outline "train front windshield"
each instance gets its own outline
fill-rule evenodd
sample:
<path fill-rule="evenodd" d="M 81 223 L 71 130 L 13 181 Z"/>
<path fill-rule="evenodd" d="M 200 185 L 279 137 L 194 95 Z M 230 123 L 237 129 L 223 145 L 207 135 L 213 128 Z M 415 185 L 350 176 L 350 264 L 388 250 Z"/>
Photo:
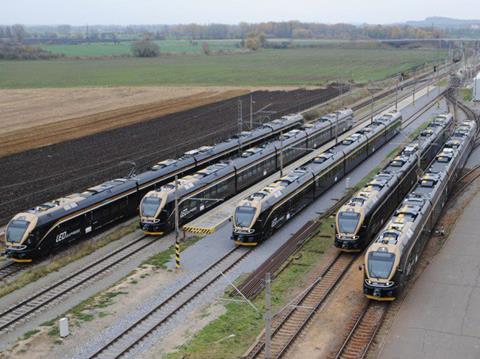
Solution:
<path fill-rule="evenodd" d="M 149 217 L 154 217 L 156 214 L 161 202 L 161 199 L 156 197 L 145 197 L 142 203 L 141 210 L 142 216 Z"/>
<path fill-rule="evenodd" d="M 368 268 L 369 276 L 373 278 L 386 279 L 388 278 L 393 267 L 395 256 L 393 253 L 383 252 L 371 252 L 368 256 Z"/>
<path fill-rule="evenodd" d="M 339 232 L 342 233 L 354 233 L 357 226 L 359 222 L 360 217 L 360 213 L 350 212 L 341 212 L 339 215 L 338 220 Z"/>
<path fill-rule="evenodd" d="M 6 235 L 6 240 L 9 242 L 17 243 L 21 241 L 28 227 L 29 224 L 30 223 L 24 220 L 14 220 L 7 226 Z"/>
<path fill-rule="evenodd" d="M 252 207 L 241 206 L 236 209 L 235 214 L 235 224 L 240 227 L 249 227 L 251 224 L 255 215 L 256 209 Z"/>

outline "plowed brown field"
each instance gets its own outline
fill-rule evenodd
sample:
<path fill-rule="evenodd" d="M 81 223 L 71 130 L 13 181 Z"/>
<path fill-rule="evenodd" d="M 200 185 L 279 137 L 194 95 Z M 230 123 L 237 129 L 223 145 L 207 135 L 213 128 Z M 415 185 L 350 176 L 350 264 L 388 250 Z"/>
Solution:
<path fill-rule="evenodd" d="M 20 129 L 17 138 L 0 138 L 0 146 L 6 146 L 2 141 L 11 141 L 8 147 L 3 147 L 5 151 L 31 146 L 30 150 L 13 153 L 0 158 L 0 224 L 4 223 L 15 213 L 41 203 L 69 193 L 79 191 L 108 179 L 127 175 L 131 167 L 131 161 L 135 162 L 138 171 L 144 170 L 147 166 L 164 159 L 177 156 L 190 149 L 206 144 L 211 144 L 229 136 L 238 131 L 238 100 L 243 102 L 243 122 L 248 124 L 250 96 L 245 95 L 201 105 L 202 100 L 198 100 L 196 107 L 159 116 L 162 106 L 132 106 L 129 111 L 111 111 L 99 114 L 85 116 L 79 125 L 73 120 L 42 124 L 28 129 Z M 328 89 L 281 91 L 258 91 L 252 92 L 255 110 L 265 109 L 254 117 L 258 121 L 268 116 L 272 119 L 288 113 L 296 112 L 327 100 L 338 94 L 336 89 Z M 184 106 L 191 106 L 191 100 L 177 99 L 168 108 L 168 112 L 175 108 L 180 109 Z M 223 92 L 223 95 L 231 96 L 235 93 Z"/>
<path fill-rule="evenodd" d="M 63 89 L 23 90 L 0 90 L 0 111 L 2 115 L 0 122 L 0 158 L 5 155 L 85 136 L 142 121 L 148 120 L 172 113 L 227 99 L 247 93 L 249 89 L 215 88 L 172 88 L 165 88 Z"/>

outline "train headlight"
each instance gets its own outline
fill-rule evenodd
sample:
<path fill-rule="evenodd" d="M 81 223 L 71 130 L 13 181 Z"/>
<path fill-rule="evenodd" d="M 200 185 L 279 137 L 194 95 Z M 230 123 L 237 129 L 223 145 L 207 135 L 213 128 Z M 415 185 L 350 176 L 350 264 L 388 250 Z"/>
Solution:
<path fill-rule="evenodd" d="M 251 234 L 255 232 L 255 229 L 242 228 L 234 227 L 233 230 L 234 233 L 241 234 Z"/>

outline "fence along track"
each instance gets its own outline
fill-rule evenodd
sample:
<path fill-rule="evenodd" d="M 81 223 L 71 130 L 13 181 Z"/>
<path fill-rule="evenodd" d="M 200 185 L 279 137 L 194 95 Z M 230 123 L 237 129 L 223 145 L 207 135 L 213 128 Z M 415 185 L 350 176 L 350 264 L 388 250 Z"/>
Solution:
<path fill-rule="evenodd" d="M 194 278 L 148 312 L 111 340 L 89 356 L 89 358 L 104 357 L 120 357 L 128 353 L 168 321 L 173 318 L 176 314 L 201 294 L 209 287 L 220 279 L 223 274 L 231 270 L 247 256 L 251 253 L 251 250 L 235 247 L 218 260 L 216 261 Z"/>
<path fill-rule="evenodd" d="M 127 259 L 134 254 L 155 243 L 155 240 L 145 240 L 146 236 L 140 237 L 92 263 L 91 263 L 63 279 L 38 292 L 26 299 L 14 305 L 0 314 L 0 332 L 8 329 L 21 320 L 34 313 L 43 309 L 50 303 L 100 275 L 110 269 L 114 266 Z"/>

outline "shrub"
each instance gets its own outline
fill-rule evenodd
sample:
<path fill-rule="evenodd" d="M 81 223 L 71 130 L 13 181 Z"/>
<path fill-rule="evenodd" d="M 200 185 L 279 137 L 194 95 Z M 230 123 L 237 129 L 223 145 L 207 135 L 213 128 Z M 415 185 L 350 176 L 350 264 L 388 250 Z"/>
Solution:
<path fill-rule="evenodd" d="M 30 46 L 12 42 L 0 42 L 0 59 L 9 60 L 27 60 L 46 59 L 57 58 L 63 56 L 63 55 L 54 54 L 50 52 L 37 47 Z"/>
<path fill-rule="evenodd" d="M 132 47 L 132 52 L 135 57 L 154 57 L 159 56 L 160 52 L 160 47 L 155 43 L 147 39 L 142 40 L 133 42 Z"/>

